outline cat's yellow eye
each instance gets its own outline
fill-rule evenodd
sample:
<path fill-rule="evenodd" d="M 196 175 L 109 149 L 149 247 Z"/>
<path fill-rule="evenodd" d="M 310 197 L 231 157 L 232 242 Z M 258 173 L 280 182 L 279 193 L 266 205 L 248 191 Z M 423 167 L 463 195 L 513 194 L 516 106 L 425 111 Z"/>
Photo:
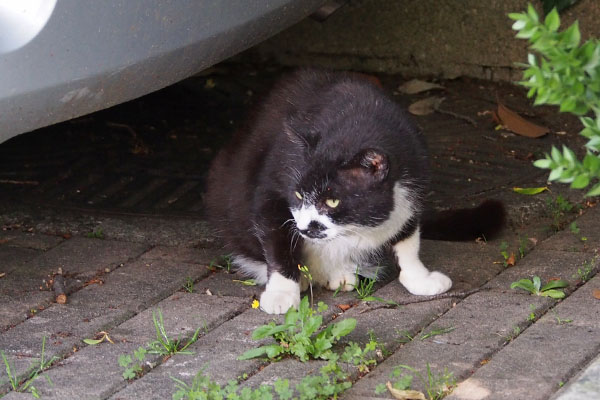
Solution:
<path fill-rule="evenodd" d="M 327 199 L 325 203 L 326 203 L 327 206 L 331 208 L 335 208 L 339 205 L 340 201 L 339 199 Z"/>
<path fill-rule="evenodd" d="M 303 196 L 297 191 L 295 191 L 295 196 L 300 200 L 304 199 L 303 198 Z"/>

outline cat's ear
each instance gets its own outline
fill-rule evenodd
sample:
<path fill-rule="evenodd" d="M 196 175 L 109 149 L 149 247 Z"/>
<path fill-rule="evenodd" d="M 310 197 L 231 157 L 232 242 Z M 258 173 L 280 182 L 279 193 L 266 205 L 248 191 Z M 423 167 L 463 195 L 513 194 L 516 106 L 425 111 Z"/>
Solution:
<path fill-rule="evenodd" d="M 364 183 L 378 182 L 384 180 L 389 171 L 389 163 L 386 154 L 376 149 L 365 149 L 356 154 L 350 162 L 345 165 L 341 172 L 346 178 L 350 178 L 354 180 L 360 180 Z"/>
<path fill-rule="evenodd" d="M 307 115 L 294 114 L 287 117 L 284 123 L 284 130 L 290 141 L 303 147 L 307 150 L 313 149 L 316 145 L 318 141 L 318 134 L 311 125 L 310 117 Z"/>

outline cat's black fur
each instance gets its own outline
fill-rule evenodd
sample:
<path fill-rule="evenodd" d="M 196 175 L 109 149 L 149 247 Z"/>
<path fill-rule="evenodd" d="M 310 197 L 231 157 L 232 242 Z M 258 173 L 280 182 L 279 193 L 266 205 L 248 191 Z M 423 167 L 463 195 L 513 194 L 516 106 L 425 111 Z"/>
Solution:
<path fill-rule="evenodd" d="M 310 70 L 300 70 L 281 80 L 261 105 L 246 128 L 239 132 L 231 143 L 218 154 L 210 170 L 206 200 L 208 214 L 215 229 L 223 239 L 228 251 L 244 258 L 268 264 L 267 278 L 275 271 L 296 282 L 300 279 L 298 265 L 304 263 L 302 247 L 310 232 L 305 231 L 305 236 L 299 235 L 290 208 L 299 207 L 302 202 L 296 195 L 303 193 L 314 193 L 315 209 L 339 225 L 350 226 L 376 227 L 388 219 L 394 207 L 394 188 L 397 184 L 405 190 L 410 213 L 382 245 L 393 244 L 414 234 L 419 225 L 423 199 L 429 180 L 429 170 L 426 147 L 423 136 L 406 112 L 395 103 L 378 87 L 358 75 Z M 325 198 L 339 199 L 339 206 L 332 208 L 325 204 Z M 312 221 L 310 227 L 316 227 L 316 239 L 321 228 Z"/>

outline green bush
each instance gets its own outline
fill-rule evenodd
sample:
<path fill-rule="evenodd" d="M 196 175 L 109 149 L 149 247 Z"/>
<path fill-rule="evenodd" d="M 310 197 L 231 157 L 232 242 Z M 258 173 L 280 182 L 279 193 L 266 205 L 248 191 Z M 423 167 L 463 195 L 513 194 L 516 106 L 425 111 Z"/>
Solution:
<path fill-rule="evenodd" d="M 596 39 L 591 39 L 580 45 L 581 37 L 577 21 L 563 31 L 559 31 L 560 21 L 559 13 L 555 8 L 541 21 L 534 7 L 530 4 L 526 13 L 513 13 L 508 16 L 514 20 L 513 29 L 517 31 L 517 38 L 528 39 L 533 53 L 528 54 L 528 64 L 522 64 L 526 67 L 521 84 L 529 88 L 528 97 L 535 97 L 535 105 L 543 104 L 560 105 L 560 112 L 569 112 L 579 116 L 584 128 L 580 134 L 588 139 L 586 146 L 586 153 L 582 160 L 578 160 L 574 152 L 565 146 L 560 150 L 555 147 L 542 159 L 536 161 L 534 165 L 540 168 L 551 170 L 548 180 L 571 184 L 571 188 L 582 189 L 592 185 L 586 196 L 600 196 L 600 159 L 599 155 L 600 147 L 600 42 Z"/>

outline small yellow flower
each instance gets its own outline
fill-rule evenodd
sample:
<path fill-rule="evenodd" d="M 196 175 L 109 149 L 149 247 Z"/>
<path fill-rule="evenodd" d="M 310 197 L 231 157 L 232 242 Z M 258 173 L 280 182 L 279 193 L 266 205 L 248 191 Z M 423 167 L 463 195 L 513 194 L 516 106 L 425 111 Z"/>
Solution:
<path fill-rule="evenodd" d="M 251 307 L 254 309 L 258 309 L 260 305 L 259 301 L 255 299 L 256 300 L 253 300 Z"/>

